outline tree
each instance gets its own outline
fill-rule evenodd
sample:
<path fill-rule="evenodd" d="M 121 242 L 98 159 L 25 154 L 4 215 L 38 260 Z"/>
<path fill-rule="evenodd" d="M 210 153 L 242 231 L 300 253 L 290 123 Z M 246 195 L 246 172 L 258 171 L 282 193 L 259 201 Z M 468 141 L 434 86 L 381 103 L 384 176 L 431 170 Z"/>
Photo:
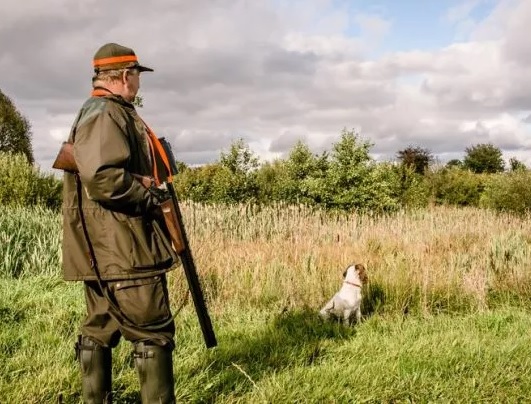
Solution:
<path fill-rule="evenodd" d="M 463 161 L 464 168 L 468 169 L 475 173 L 490 173 L 503 172 L 505 164 L 503 159 L 501 150 L 493 145 L 489 143 L 487 144 L 478 144 L 465 149 L 466 155 Z"/>
<path fill-rule="evenodd" d="M 523 171 L 527 170 L 527 168 L 525 164 L 516 158 L 515 157 L 511 157 L 509 161 L 510 171 L 512 172 L 519 171 Z"/>
<path fill-rule="evenodd" d="M 219 164 L 223 170 L 218 171 L 215 181 L 219 183 L 215 185 L 216 193 L 223 196 L 224 201 L 229 202 L 242 202 L 257 198 L 258 192 L 256 181 L 256 174 L 260 164 L 259 160 L 242 138 L 232 143 L 230 149 L 227 153 L 222 151 Z"/>
<path fill-rule="evenodd" d="M 223 166 L 227 168 L 234 174 L 247 174 L 259 167 L 259 159 L 254 154 L 247 144 L 241 138 L 232 143 L 228 152 L 229 153 L 221 152 L 220 163 Z"/>
<path fill-rule="evenodd" d="M 363 208 L 367 206 L 372 194 L 368 189 L 373 184 L 371 180 L 372 176 L 371 173 L 373 160 L 369 153 L 372 143 L 362 140 L 358 134 L 353 131 L 348 131 L 344 129 L 341 134 L 340 140 L 334 144 L 331 154 L 330 164 L 324 186 L 323 201 L 327 207 L 333 207 L 342 209 Z"/>
<path fill-rule="evenodd" d="M 312 175 L 313 174 L 317 163 L 315 157 L 307 145 L 303 141 L 299 140 L 293 147 L 290 152 L 287 162 L 287 167 L 290 177 L 295 180 L 302 180 Z"/>
<path fill-rule="evenodd" d="M 10 98 L 0 90 L 0 152 L 14 153 L 15 154 L 19 153 L 24 154 L 30 163 L 34 162 L 31 140 L 30 124 L 26 118 L 18 112 Z"/>
<path fill-rule="evenodd" d="M 402 165 L 413 170 L 416 174 L 424 174 L 430 164 L 433 160 L 433 156 L 431 152 L 427 149 L 419 147 L 408 146 L 406 149 L 397 152 L 397 157 L 401 162 Z"/>
<path fill-rule="evenodd" d="M 135 97 L 135 99 L 133 101 L 133 105 L 138 108 L 143 108 L 143 98 L 142 96 L 137 94 Z"/>
<path fill-rule="evenodd" d="M 461 160 L 457 159 L 451 159 L 453 160 L 449 160 L 446 164 L 446 168 L 450 168 L 455 167 L 460 168 L 463 166 L 463 162 Z"/>
<path fill-rule="evenodd" d="M 320 155 L 313 154 L 307 144 L 300 140 L 292 148 L 285 163 L 286 171 L 286 180 L 284 186 L 283 194 L 286 201 L 294 203 L 317 203 L 321 201 L 321 197 L 323 186 L 328 168 L 328 154 L 325 152 Z"/>

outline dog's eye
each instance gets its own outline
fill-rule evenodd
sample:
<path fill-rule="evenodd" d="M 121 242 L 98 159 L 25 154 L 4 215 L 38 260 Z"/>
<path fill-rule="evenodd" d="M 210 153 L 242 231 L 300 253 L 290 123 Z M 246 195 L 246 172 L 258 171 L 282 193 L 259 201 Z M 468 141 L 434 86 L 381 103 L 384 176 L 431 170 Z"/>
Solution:
<path fill-rule="evenodd" d="M 343 273 L 343 277 L 346 277 L 347 273 L 347 271 L 346 271 Z"/>

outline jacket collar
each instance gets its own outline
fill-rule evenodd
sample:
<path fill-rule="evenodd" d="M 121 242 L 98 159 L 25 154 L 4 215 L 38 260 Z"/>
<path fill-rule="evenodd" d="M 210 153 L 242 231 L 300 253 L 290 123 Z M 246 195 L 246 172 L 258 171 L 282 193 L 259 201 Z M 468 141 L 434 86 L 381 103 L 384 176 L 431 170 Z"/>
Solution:
<path fill-rule="evenodd" d="M 91 96 L 96 97 L 103 97 L 114 100 L 115 101 L 125 106 L 134 108 L 133 104 L 127 101 L 120 95 L 114 93 L 105 87 L 97 86 L 92 90 L 91 95 Z"/>

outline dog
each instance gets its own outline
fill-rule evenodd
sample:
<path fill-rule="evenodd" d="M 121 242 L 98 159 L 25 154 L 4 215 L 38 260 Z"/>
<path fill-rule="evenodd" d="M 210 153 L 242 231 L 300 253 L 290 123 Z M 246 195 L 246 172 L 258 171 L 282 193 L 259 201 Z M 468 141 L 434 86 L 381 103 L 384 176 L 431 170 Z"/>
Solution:
<path fill-rule="evenodd" d="M 368 278 L 365 267 L 361 264 L 356 264 L 348 266 L 343 274 L 344 279 L 342 287 L 340 289 L 319 312 L 320 317 L 325 320 L 332 318 L 330 317 L 341 319 L 344 325 L 349 325 L 354 314 L 358 323 L 361 321 L 362 286 L 368 282 Z"/>

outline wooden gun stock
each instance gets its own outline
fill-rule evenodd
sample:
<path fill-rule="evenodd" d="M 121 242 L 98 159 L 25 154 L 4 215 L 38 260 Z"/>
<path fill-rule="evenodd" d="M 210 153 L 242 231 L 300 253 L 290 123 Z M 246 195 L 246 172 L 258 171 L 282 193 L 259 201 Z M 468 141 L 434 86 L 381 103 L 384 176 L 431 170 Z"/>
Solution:
<path fill-rule="evenodd" d="M 78 172 L 77 164 L 76 163 L 74 157 L 73 147 L 73 143 L 67 142 L 63 142 L 60 150 L 52 166 L 52 168 L 58 169 L 74 173 Z"/>
<path fill-rule="evenodd" d="M 58 154 L 52 166 L 52 168 L 66 171 L 72 173 L 78 173 L 78 169 L 77 164 L 74 157 L 73 147 L 73 143 L 69 142 L 63 142 Z M 141 183 L 145 188 L 149 189 L 152 183 L 151 177 L 139 175 L 139 174 L 130 173 L 133 177 Z"/>
<path fill-rule="evenodd" d="M 173 246 L 173 247 L 177 254 L 181 254 L 186 248 L 181 231 L 181 226 L 179 220 L 175 211 L 174 205 L 172 200 L 168 199 L 160 204 L 165 222 L 169 232 Z"/>

